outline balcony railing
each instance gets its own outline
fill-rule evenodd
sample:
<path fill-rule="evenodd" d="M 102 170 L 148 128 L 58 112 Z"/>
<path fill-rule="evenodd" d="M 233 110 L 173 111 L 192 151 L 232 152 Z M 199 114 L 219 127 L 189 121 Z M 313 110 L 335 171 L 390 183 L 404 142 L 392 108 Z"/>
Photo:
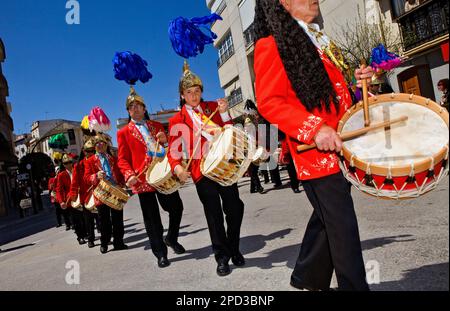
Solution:
<path fill-rule="evenodd" d="M 449 30 L 449 5 L 447 0 L 437 0 L 433 1 L 430 1 L 416 9 L 399 17 L 398 20 L 402 33 L 404 49 L 406 51 L 410 50 L 423 44 L 447 34 Z"/>
<path fill-rule="evenodd" d="M 244 35 L 245 43 L 246 48 L 250 47 L 254 42 L 255 38 L 255 34 L 254 25 L 253 23 L 244 31 Z"/>

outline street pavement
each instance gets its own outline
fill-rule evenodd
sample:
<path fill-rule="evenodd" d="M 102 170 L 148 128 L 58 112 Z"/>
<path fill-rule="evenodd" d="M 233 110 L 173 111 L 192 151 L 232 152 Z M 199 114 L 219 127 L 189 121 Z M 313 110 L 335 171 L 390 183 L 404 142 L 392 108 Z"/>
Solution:
<path fill-rule="evenodd" d="M 285 188 L 276 190 L 264 185 L 269 191 L 265 194 L 249 194 L 249 178 L 243 178 L 239 184 L 241 197 L 245 204 L 245 212 L 241 233 L 241 250 L 248 264 L 239 268 L 232 266 L 232 273 L 225 277 L 218 277 L 215 272 L 216 266 L 211 249 L 209 236 L 203 210 L 193 185 L 189 184 L 180 190 L 184 205 L 184 211 L 179 241 L 187 250 L 186 254 L 176 255 L 169 249 L 170 266 L 163 269 L 158 268 L 147 238 L 137 197 L 133 196 L 125 208 L 125 241 L 130 249 L 122 251 L 111 251 L 104 255 L 100 253 L 97 239 L 95 248 L 90 249 L 85 245 L 78 245 L 73 231 L 65 231 L 64 227 L 54 228 L 55 218 L 52 211 L 47 211 L 35 221 L 0 228 L 0 236 L 7 230 L 10 241 L 16 234 L 19 239 L 0 246 L 0 290 L 42 290 L 46 291 L 111 290 L 148 290 L 165 291 L 224 290 L 239 291 L 243 290 L 274 291 L 296 290 L 289 286 L 290 275 L 295 263 L 303 235 L 312 210 L 304 192 L 295 195 L 289 187 L 286 172 L 282 171 Z M 395 201 L 375 199 L 356 190 L 352 191 L 358 218 L 364 258 L 371 290 L 449 290 L 449 214 L 448 177 L 434 192 L 413 200 Z M 73 270 L 73 261 L 79 265 L 79 282 L 72 282 Z M 168 221 L 167 213 L 161 210 L 163 222 L 167 227 Z M 337 285 L 334 277 L 332 287 Z"/>

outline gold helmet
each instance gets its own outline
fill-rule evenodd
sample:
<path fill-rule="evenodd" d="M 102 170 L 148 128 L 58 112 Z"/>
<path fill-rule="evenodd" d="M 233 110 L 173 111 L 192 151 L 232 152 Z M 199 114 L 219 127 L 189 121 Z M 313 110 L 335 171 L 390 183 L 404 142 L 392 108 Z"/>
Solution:
<path fill-rule="evenodd" d="M 371 85 L 379 85 L 383 84 L 383 82 L 380 78 L 375 75 L 373 75 L 371 81 Z"/>
<path fill-rule="evenodd" d="M 97 133 L 97 134 L 94 138 L 94 139 L 93 143 L 96 144 L 100 142 L 103 142 L 107 144 L 109 143 L 109 139 L 108 138 L 105 134 L 101 133 Z"/>
<path fill-rule="evenodd" d="M 198 76 L 191 71 L 189 66 L 186 60 L 185 61 L 183 67 L 183 74 L 180 81 L 179 86 L 179 90 L 180 94 L 182 94 L 184 90 L 188 89 L 195 86 L 199 86 L 203 92 L 203 84 L 199 76 Z"/>
<path fill-rule="evenodd" d="M 86 141 L 83 147 L 84 150 L 93 150 L 95 147 L 95 145 L 92 139 L 90 139 Z"/>
<path fill-rule="evenodd" d="M 64 154 L 62 158 L 62 163 L 65 164 L 69 163 L 73 163 L 73 159 L 70 155 L 66 154 Z"/>
<path fill-rule="evenodd" d="M 138 102 L 145 106 L 144 98 L 137 94 L 133 86 L 131 86 L 129 96 L 127 97 L 126 104 L 126 109 L 128 110 L 130 106 L 133 102 Z"/>

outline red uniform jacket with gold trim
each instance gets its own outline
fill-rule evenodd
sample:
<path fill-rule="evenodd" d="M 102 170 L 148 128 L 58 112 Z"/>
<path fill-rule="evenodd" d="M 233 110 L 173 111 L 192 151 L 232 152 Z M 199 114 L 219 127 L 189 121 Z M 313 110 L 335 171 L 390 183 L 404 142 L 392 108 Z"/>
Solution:
<path fill-rule="evenodd" d="M 60 204 L 64 203 L 68 203 L 71 184 L 71 178 L 67 170 L 62 170 L 64 171 L 59 172 L 57 176 L 56 189 L 56 198 L 58 203 Z"/>
<path fill-rule="evenodd" d="M 182 148 L 181 139 L 184 141 L 184 145 L 188 145 L 187 149 L 188 156 L 191 156 L 194 150 L 197 139 L 194 139 L 194 127 L 193 122 L 184 105 L 180 111 L 169 120 L 169 146 L 168 159 L 173 171 L 177 165 L 181 165 L 183 152 Z M 193 160 L 189 168 L 194 183 L 200 181 L 203 176 L 200 170 L 201 158 Z M 201 102 L 200 105 L 203 111 L 203 114 L 208 117 L 218 108 L 218 102 Z M 211 121 L 222 127 L 228 124 L 233 124 L 232 120 L 225 122 L 223 121 L 220 113 L 216 113 L 213 117 Z M 198 154 L 201 154 L 201 150 L 203 150 L 204 145 L 207 141 L 206 137 L 201 136 L 201 147 L 198 148 Z M 188 131 L 177 130 L 177 125 L 186 124 Z"/>
<path fill-rule="evenodd" d="M 131 121 L 117 133 L 118 149 L 118 166 L 127 182 L 130 177 L 139 175 L 145 167 L 151 163 L 152 159 L 147 153 L 148 151 L 147 145 L 142 135 L 136 126 L 134 122 Z M 143 173 L 139 178 L 139 182 L 131 188 L 134 193 L 154 192 L 156 190 L 147 183 L 145 173 Z M 164 128 L 161 123 L 154 121 L 148 120 L 147 125 L 150 133 L 156 141 L 156 135 L 160 132 L 164 132 Z"/>
<path fill-rule="evenodd" d="M 97 174 L 102 168 L 100 161 L 97 155 L 90 156 L 85 162 L 85 167 L 84 180 L 85 184 L 89 187 L 93 186 L 93 190 L 100 183 L 100 179 L 98 179 Z M 116 158 L 106 153 L 113 176 L 113 178 L 117 185 L 121 186 L 124 185 L 124 179 L 118 167 Z M 95 205 L 98 206 L 104 204 L 95 198 Z"/>
<path fill-rule="evenodd" d="M 85 163 L 86 159 L 83 159 L 74 165 L 73 172 L 73 176 L 71 184 L 70 192 L 70 196 L 73 201 L 77 200 L 78 193 L 80 196 L 80 200 L 81 204 L 85 204 L 86 202 L 86 191 L 88 190 L 89 186 L 87 186 L 84 180 L 85 167 Z"/>
<path fill-rule="evenodd" d="M 327 113 L 324 108 L 321 112 L 316 108 L 311 114 L 300 101 L 292 87 L 279 54 L 275 40 L 272 36 L 260 39 L 256 44 L 254 66 L 256 77 L 256 95 L 258 103 L 258 109 L 262 116 L 286 134 L 290 152 L 293 157 L 299 180 L 305 180 L 319 178 L 340 172 L 337 153 L 321 152 L 315 149 L 297 154 L 296 147 L 302 143 L 309 144 L 313 143 L 313 139 L 320 128 L 324 124 L 336 129 L 339 121 L 348 108 L 352 105 L 352 100 L 343 75 L 337 67 L 319 49 L 318 51 L 340 102 L 339 114 L 331 104 L 331 112 Z"/>
<path fill-rule="evenodd" d="M 51 203 L 55 203 L 56 202 L 56 198 L 52 193 L 53 191 L 56 195 L 56 187 L 55 181 L 56 183 L 56 177 L 53 177 L 49 179 L 48 184 L 48 188 L 50 196 Z"/>

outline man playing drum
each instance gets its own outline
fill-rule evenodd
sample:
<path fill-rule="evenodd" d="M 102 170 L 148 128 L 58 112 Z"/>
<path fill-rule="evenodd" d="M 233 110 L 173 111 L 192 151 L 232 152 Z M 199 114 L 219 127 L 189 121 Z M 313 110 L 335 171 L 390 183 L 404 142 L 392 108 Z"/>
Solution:
<path fill-rule="evenodd" d="M 214 181 L 203 176 L 200 167 L 202 158 L 206 155 L 200 150 L 204 150 L 213 137 L 214 131 L 218 128 L 232 123 L 228 110 L 228 104 L 226 100 L 220 99 L 216 102 L 206 102 L 202 101 L 203 84 L 199 77 L 190 71 L 186 63 L 183 70 L 183 75 L 179 85 L 180 98 L 182 109 L 170 119 L 169 124 L 170 137 L 169 142 L 169 162 L 173 171 L 181 182 L 186 182 L 191 175 L 196 186 L 197 192 L 203 205 L 217 265 L 217 275 L 222 276 L 228 275 L 231 271 L 229 265 L 230 257 L 236 266 L 244 265 L 245 261 L 239 249 L 240 231 L 244 210 L 244 205 L 239 196 L 238 188 L 236 184 L 226 187 L 221 185 Z M 193 159 L 187 171 L 183 165 L 183 152 L 187 153 Z M 202 131 L 198 130 L 206 126 L 211 126 L 212 132 Z M 217 108 L 219 113 L 210 118 L 212 114 Z M 227 230 L 224 228 L 224 213 L 227 224 Z M 194 152 L 196 144 L 200 147 Z M 207 124 L 203 123 L 211 119 Z"/>
<path fill-rule="evenodd" d="M 98 133 L 94 138 L 96 154 L 92 156 L 85 161 L 85 172 L 84 177 L 85 183 L 89 186 L 97 187 L 101 180 L 105 179 L 110 182 L 115 186 L 120 186 L 124 185 L 123 177 L 118 167 L 116 158 L 107 153 L 108 141 L 107 137 L 103 133 Z M 101 202 L 98 198 L 95 198 L 95 205 L 98 211 L 100 220 L 101 244 L 100 250 L 102 254 L 108 253 L 108 245 L 112 233 L 114 250 L 123 250 L 128 248 L 123 241 L 124 233 L 123 210 L 114 209 Z"/>
<path fill-rule="evenodd" d="M 162 124 L 149 119 L 143 98 L 135 93 L 133 88 L 126 102 L 126 107 L 129 114 L 129 123 L 117 133 L 118 147 L 118 165 L 133 193 L 138 194 L 146 230 L 151 244 L 152 251 L 157 258 L 159 268 L 167 267 L 170 263 L 167 257 L 167 246 L 171 247 L 178 254 L 184 253 L 186 249 L 178 242 L 178 238 L 183 209 L 183 204 L 178 191 L 167 195 L 158 192 L 148 184 L 145 178 L 145 171 L 156 157 L 165 157 L 165 152 L 162 145 L 168 142 Z M 163 240 L 163 227 L 159 210 L 158 201 L 163 209 L 169 213 L 169 227 L 167 237 Z"/>
<path fill-rule="evenodd" d="M 255 54 L 256 94 L 260 114 L 286 134 L 290 151 L 295 163 L 297 174 L 314 209 L 305 233 L 296 265 L 291 277 L 291 286 L 301 289 L 325 290 L 329 288 L 333 272 L 335 269 L 339 290 L 368 290 L 357 222 L 349 185 L 340 171 L 336 152 L 340 151 L 342 142 L 335 129 L 341 117 L 353 103 L 343 74 L 349 69 L 345 64 L 335 61 L 341 57 L 335 57 L 339 51 L 331 41 L 318 30 L 318 25 L 312 23 L 320 13 L 318 0 L 259 0 L 256 8 L 255 27 L 257 40 Z M 302 143 L 309 144 L 315 142 L 319 148 L 298 154 L 295 148 Z M 370 78 L 373 74 L 370 67 L 363 70 L 357 70 L 355 74 L 357 80 Z"/>

